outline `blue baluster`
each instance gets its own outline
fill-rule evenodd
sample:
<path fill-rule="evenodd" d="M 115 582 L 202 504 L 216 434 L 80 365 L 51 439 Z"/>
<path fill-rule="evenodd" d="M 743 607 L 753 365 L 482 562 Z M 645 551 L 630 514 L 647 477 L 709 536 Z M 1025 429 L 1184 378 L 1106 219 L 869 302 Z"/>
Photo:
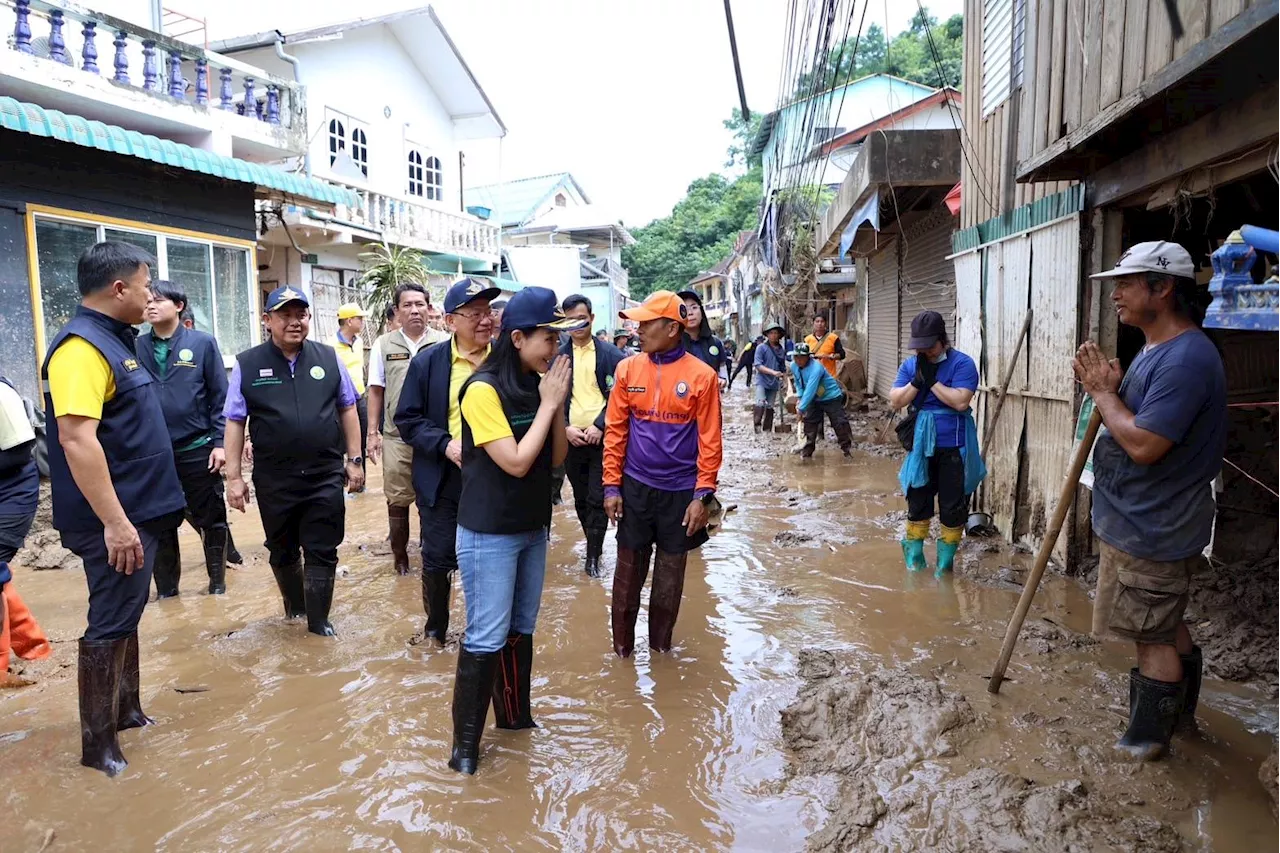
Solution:
<path fill-rule="evenodd" d="M 202 106 L 206 106 L 209 101 L 209 88 L 208 67 L 207 60 L 203 58 L 199 58 L 195 60 L 196 77 L 196 103 Z"/>
<path fill-rule="evenodd" d="M 97 64 L 98 54 L 95 43 L 96 31 L 96 23 L 87 20 L 83 26 L 84 44 L 82 50 L 82 70 L 94 74 L 99 74 L 100 70 Z"/>
<path fill-rule="evenodd" d="M 220 71 L 220 108 L 226 111 L 235 111 L 235 105 L 233 101 L 232 79 L 233 71 L 229 68 L 222 68 Z"/>
<path fill-rule="evenodd" d="M 71 60 L 66 50 L 65 40 L 63 35 L 64 13 L 60 10 L 51 10 L 50 15 L 50 32 L 48 40 L 49 46 L 49 58 L 63 64 L 71 65 Z"/>
<path fill-rule="evenodd" d="M 156 42 L 152 40 L 144 40 L 143 45 L 144 64 L 143 71 L 143 88 L 148 91 L 159 92 L 159 72 L 156 51 Z"/>
<path fill-rule="evenodd" d="M 30 0 L 16 0 L 16 18 L 14 34 L 15 49 L 19 52 L 33 54 L 31 44 L 32 32 L 30 26 Z"/>
<path fill-rule="evenodd" d="M 270 124 L 277 125 L 281 124 L 280 117 L 279 88 L 274 85 L 269 85 L 267 91 L 265 120 Z"/>
<path fill-rule="evenodd" d="M 127 33 L 122 30 L 117 32 L 113 42 L 115 48 L 114 63 L 115 72 L 112 79 L 116 82 L 127 85 L 131 83 L 128 71 L 128 57 L 126 49 L 128 41 Z"/>
<path fill-rule="evenodd" d="M 251 77 L 244 78 L 244 98 L 242 108 L 242 114 L 248 117 L 256 117 L 257 113 L 256 99 L 254 90 L 255 86 L 255 80 Z"/>
<path fill-rule="evenodd" d="M 182 57 L 179 51 L 169 51 L 169 93 L 171 97 L 185 100 L 186 83 L 182 71 Z"/>

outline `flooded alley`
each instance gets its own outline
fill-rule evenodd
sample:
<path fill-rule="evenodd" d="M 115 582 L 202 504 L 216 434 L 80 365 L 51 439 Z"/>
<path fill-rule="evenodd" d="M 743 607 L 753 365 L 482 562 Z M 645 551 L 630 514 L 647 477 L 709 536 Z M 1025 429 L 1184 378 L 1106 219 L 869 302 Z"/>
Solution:
<path fill-rule="evenodd" d="M 182 595 L 148 606 L 141 628 L 143 705 L 160 724 L 121 735 L 130 767 L 115 781 L 78 764 L 74 641 L 84 626 L 85 583 L 80 570 L 20 571 L 21 592 L 54 641 L 54 657 L 36 670 L 37 685 L 0 693 L 0 759 L 5 769 L 6 851 L 565 850 L 930 850 L 1081 849 L 1257 851 L 1277 847 L 1277 824 L 1258 776 L 1276 732 L 1274 687 L 1205 680 L 1198 735 L 1180 736 L 1168 761 L 1139 767 L 1113 758 L 1109 747 L 1123 727 L 1129 653 L 1122 644 L 1089 640 L 1090 599 L 1074 581 L 1047 577 L 999 696 L 984 690 L 1018 587 L 905 573 L 898 544 L 904 500 L 896 494 L 896 458 L 860 446 L 849 461 L 827 442 L 807 464 L 790 455 L 791 436 L 753 437 L 737 391 L 728 397 L 721 499 L 733 509 L 690 564 L 672 654 L 615 658 L 609 635 L 610 570 L 601 581 L 586 578 L 571 501 L 556 510 L 533 668 L 534 731 L 485 731 L 481 772 L 468 778 L 447 769 L 456 638 L 444 651 L 409 641 L 423 627 L 419 580 L 395 576 L 384 544 L 385 510 L 376 472 L 368 492 L 350 499 L 333 616 L 337 639 L 314 637 L 300 621 L 284 622 L 254 508 L 232 520 L 246 563 L 228 576 L 229 595 L 206 596 L 196 537 L 184 528 Z M 996 564 L 1024 559 L 970 546 L 963 560 Z"/>

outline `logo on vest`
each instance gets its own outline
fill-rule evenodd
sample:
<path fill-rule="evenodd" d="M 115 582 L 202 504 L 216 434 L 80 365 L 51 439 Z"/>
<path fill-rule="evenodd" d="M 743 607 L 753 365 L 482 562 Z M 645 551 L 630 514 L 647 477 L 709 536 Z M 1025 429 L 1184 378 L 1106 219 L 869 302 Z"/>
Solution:
<path fill-rule="evenodd" d="M 714 356 L 720 353 L 719 347 L 712 345 L 714 346 L 709 347 L 709 353 Z"/>
<path fill-rule="evenodd" d="M 178 356 L 179 360 L 189 362 L 193 361 L 194 355 L 192 350 L 188 348 L 184 348 L 178 352 Z"/>
<path fill-rule="evenodd" d="M 606 377 L 606 385 L 608 388 L 612 388 L 615 382 L 615 378 L 612 374 Z"/>
<path fill-rule="evenodd" d="M 316 365 L 310 369 L 309 373 L 312 378 L 316 380 L 321 380 L 325 378 L 326 374 L 322 366 Z"/>
<path fill-rule="evenodd" d="M 261 368 L 259 371 L 259 377 L 261 378 L 270 377 L 274 376 L 274 368 Z"/>
<path fill-rule="evenodd" d="M 136 371 L 140 366 L 136 359 L 130 358 L 123 360 L 122 365 L 127 372 Z"/>
<path fill-rule="evenodd" d="M 685 381 L 681 381 L 677 383 L 675 390 L 677 397 L 683 399 L 689 392 L 689 387 Z"/>

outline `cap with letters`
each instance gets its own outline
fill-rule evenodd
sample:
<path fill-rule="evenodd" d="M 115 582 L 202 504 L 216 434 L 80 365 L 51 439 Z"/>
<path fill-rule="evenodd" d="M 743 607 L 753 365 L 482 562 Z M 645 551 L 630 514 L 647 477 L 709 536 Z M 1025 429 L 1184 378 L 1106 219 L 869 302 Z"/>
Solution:
<path fill-rule="evenodd" d="M 1151 241 L 1135 244 L 1122 254 L 1113 269 L 1091 275 L 1089 279 L 1104 279 L 1149 272 L 1184 278 L 1195 279 L 1195 268 L 1192 258 L 1185 248 L 1178 244 L 1165 241 Z"/>

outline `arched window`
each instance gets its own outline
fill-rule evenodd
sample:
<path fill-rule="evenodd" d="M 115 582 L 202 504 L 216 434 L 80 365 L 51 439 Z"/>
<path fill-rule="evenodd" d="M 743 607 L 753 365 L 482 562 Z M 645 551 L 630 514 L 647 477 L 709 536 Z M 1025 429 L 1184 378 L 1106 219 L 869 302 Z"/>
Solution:
<path fill-rule="evenodd" d="M 426 197 L 428 200 L 443 201 L 443 175 L 441 162 L 437 157 L 429 156 L 425 162 L 425 183 Z"/>
<path fill-rule="evenodd" d="M 423 158 L 420 152 L 412 149 L 408 155 L 408 194 L 412 196 L 424 197 L 424 173 Z"/>
<path fill-rule="evenodd" d="M 368 157 L 367 138 L 364 130 L 357 128 L 353 128 L 351 135 L 351 156 L 353 161 L 361 170 L 364 176 L 367 177 L 368 171 Z"/>
<path fill-rule="evenodd" d="M 338 152 L 344 149 L 346 144 L 345 137 L 345 129 L 343 123 L 336 118 L 330 120 L 328 127 L 330 162 L 332 167 L 336 160 Z"/>

